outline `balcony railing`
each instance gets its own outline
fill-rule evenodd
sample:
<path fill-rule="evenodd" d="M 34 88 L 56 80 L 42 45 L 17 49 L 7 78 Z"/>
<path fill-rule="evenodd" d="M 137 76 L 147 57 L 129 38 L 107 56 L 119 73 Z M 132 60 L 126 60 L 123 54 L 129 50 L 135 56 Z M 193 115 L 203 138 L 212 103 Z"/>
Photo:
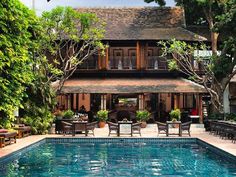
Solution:
<path fill-rule="evenodd" d="M 94 69 L 98 69 L 98 57 L 96 56 L 92 57 L 91 57 L 87 59 L 84 61 L 83 62 L 79 67 L 79 69 L 86 70 Z"/>
<path fill-rule="evenodd" d="M 129 70 L 136 69 L 136 56 L 126 56 L 124 57 L 109 57 L 109 69 L 120 70 Z"/>
<path fill-rule="evenodd" d="M 167 59 L 163 57 L 157 56 L 150 56 L 146 57 L 146 69 L 155 70 L 167 70 L 168 68 L 168 66 Z"/>
<path fill-rule="evenodd" d="M 210 63 L 210 59 L 206 58 L 200 61 L 194 60 L 193 62 L 193 66 L 196 71 L 204 71 L 204 67 L 205 69 Z"/>

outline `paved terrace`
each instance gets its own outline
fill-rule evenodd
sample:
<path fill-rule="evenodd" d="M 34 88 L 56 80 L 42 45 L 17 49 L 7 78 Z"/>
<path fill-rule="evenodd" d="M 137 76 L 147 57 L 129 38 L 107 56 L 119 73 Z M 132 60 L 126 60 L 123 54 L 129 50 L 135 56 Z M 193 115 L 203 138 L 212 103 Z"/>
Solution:
<path fill-rule="evenodd" d="M 198 138 L 208 143 L 236 156 L 236 144 L 232 143 L 232 141 L 230 140 L 223 140 L 221 139 L 217 136 L 210 135 L 209 132 L 205 132 L 203 125 L 197 124 L 191 126 L 191 137 L 194 138 Z M 0 157 L 2 157 L 8 154 L 34 143 L 47 137 L 64 138 L 70 138 L 73 136 L 69 135 L 64 136 L 62 135 L 53 134 L 50 134 L 46 135 L 34 135 L 20 139 L 17 139 L 17 143 L 16 144 L 12 144 L 0 149 Z M 143 138 L 148 137 L 156 137 L 154 138 L 162 137 L 160 138 L 167 137 L 163 134 L 159 135 L 157 133 L 157 125 L 155 124 L 147 124 L 149 125 L 145 128 L 141 130 L 142 136 Z M 95 138 L 101 138 L 108 137 L 108 127 L 107 125 L 103 128 L 96 128 L 95 131 Z M 76 137 L 81 138 L 86 138 L 84 134 L 76 134 L 77 135 L 72 138 Z M 141 136 L 135 134 L 135 135 L 132 137 L 137 138 Z M 117 136 L 113 134 L 110 137 L 116 138 Z M 119 137 L 129 137 L 131 136 L 122 135 Z M 179 137 L 174 135 L 172 136 L 166 138 L 168 138 Z M 190 138 L 188 136 L 188 135 L 183 135 L 182 137 Z M 88 135 L 89 138 L 93 137 L 92 135 Z"/>

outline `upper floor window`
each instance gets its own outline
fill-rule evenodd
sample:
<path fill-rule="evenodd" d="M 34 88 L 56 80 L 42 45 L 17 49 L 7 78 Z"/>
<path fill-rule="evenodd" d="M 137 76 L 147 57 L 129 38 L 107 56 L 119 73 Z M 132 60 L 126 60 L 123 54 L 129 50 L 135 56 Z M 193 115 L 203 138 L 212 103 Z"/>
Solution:
<path fill-rule="evenodd" d="M 109 63 L 109 68 L 112 69 L 123 70 L 130 69 L 136 69 L 136 48 L 123 47 L 115 48 L 117 47 L 112 47 L 110 48 Z"/>

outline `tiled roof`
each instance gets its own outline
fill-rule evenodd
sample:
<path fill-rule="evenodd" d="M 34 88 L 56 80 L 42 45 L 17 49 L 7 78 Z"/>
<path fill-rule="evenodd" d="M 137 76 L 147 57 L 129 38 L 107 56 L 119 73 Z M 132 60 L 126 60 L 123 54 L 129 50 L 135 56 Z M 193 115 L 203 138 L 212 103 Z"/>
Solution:
<path fill-rule="evenodd" d="M 205 40 L 205 38 L 195 34 L 185 29 L 185 25 L 184 12 L 182 8 L 178 7 L 141 7 L 137 8 L 82 8 L 76 9 L 80 12 L 88 12 L 97 14 L 98 17 L 106 23 L 106 32 L 104 40 L 168 40 L 174 38 L 180 40 L 192 41 Z"/>
<path fill-rule="evenodd" d="M 101 79 L 94 79 L 89 78 L 85 79 L 75 79 L 67 80 L 64 85 L 62 89 L 62 93 L 206 93 L 204 87 L 190 81 L 182 78 L 178 78 L 174 79 L 175 78 L 149 79 L 143 79 L 137 78 L 129 79 L 125 78 Z"/>

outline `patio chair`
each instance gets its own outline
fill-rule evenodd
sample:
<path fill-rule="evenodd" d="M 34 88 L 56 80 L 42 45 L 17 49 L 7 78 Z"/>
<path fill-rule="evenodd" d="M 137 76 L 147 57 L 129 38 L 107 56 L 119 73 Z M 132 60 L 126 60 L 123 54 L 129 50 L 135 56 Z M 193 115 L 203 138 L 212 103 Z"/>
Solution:
<path fill-rule="evenodd" d="M 91 131 L 94 137 L 95 135 L 94 134 L 94 130 L 96 126 L 98 123 L 97 121 L 93 121 L 95 122 L 87 123 L 86 125 L 85 136 L 88 136 L 89 132 Z"/>
<path fill-rule="evenodd" d="M 62 121 L 61 122 L 62 126 L 62 130 L 64 137 L 66 133 L 72 133 L 72 124 L 68 122 Z"/>
<path fill-rule="evenodd" d="M 134 134 L 139 134 L 141 137 L 141 124 L 143 123 L 139 122 L 137 123 L 133 123 L 132 126 L 132 137 L 133 135 Z"/>
<path fill-rule="evenodd" d="M 158 135 L 161 134 L 166 134 L 167 132 L 167 124 L 159 122 L 155 122 L 157 123 L 158 131 Z"/>
<path fill-rule="evenodd" d="M 181 128 L 182 134 L 186 132 L 187 132 L 188 135 L 191 136 L 190 132 L 190 128 L 192 121 L 188 121 L 190 122 L 186 122 L 181 124 Z"/>
<path fill-rule="evenodd" d="M 113 123 L 108 121 L 108 123 L 107 121 L 109 129 L 109 132 L 108 136 L 110 136 L 114 131 L 114 134 L 118 135 L 118 124 L 117 123 Z"/>
<path fill-rule="evenodd" d="M 5 145 L 10 144 L 13 142 L 16 143 L 17 132 L 7 132 L 9 131 L 0 133 L 0 148 L 3 147 L 5 147 Z"/>
<path fill-rule="evenodd" d="M 235 143 L 236 143 L 236 126 L 235 128 L 232 132 L 232 142 Z"/>

